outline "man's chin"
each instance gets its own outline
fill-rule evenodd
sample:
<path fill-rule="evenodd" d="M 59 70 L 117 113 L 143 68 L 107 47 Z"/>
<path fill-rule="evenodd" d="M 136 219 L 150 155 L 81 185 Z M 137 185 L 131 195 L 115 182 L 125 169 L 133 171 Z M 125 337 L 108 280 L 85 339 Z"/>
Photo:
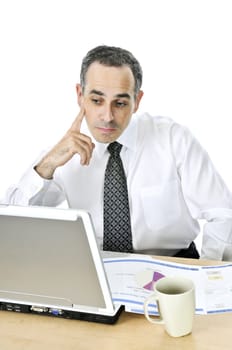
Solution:
<path fill-rule="evenodd" d="M 95 139 L 97 142 L 106 144 L 111 143 L 117 140 L 117 138 L 111 138 L 107 137 L 109 138 L 103 137 L 99 138 L 95 137 Z"/>
<path fill-rule="evenodd" d="M 96 141 L 100 143 L 111 143 L 117 140 L 120 135 L 119 133 L 108 133 L 110 134 L 104 133 L 94 133 L 93 136 Z"/>

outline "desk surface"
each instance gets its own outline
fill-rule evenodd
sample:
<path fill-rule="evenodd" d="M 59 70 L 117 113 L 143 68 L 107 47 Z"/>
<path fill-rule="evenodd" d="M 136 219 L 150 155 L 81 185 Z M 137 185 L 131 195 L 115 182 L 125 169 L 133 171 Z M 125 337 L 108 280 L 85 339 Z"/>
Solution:
<path fill-rule="evenodd" d="M 172 338 L 165 332 L 162 325 L 153 325 L 148 322 L 143 315 L 132 314 L 123 312 L 116 325 L 107 325 L 74 320 L 59 319 L 54 317 L 50 317 L 1 311 L 0 314 L 0 349 L 7 350 L 24 350 L 28 349 L 33 350 L 44 350 L 48 349 L 63 350 L 92 349 L 111 350 L 158 349 L 164 350 L 169 349 L 204 350 L 214 350 L 222 349 L 231 350 L 232 346 L 231 332 L 232 326 L 232 313 L 228 313 L 216 315 L 196 315 L 192 334 L 181 338 Z M 174 261 L 196 264 L 196 261 L 184 259 L 177 259 Z"/>

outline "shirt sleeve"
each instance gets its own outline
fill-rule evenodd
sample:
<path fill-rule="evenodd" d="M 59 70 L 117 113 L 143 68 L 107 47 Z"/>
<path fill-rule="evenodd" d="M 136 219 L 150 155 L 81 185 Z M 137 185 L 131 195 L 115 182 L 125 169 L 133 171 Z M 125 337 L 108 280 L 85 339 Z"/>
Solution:
<path fill-rule="evenodd" d="M 7 191 L 2 201 L 1 202 L 5 204 L 20 205 L 27 206 L 27 205 L 50 206 L 57 206 L 64 202 L 66 198 L 62 189 L 60 185 L 53 180 L 46 180 L 39 176 L 39 175 L 34 169 L 34 163 L 29 169 L 22 177 L 17 185 L 12 185 Z"/>
<path fill-rule="evenodd" d="M 201 146 L 188 129 L 179 126 L 175 124 L 172 129 L 172 135 L 171 140 L 178 171 L 181 181 L 183 194 L 189 210 L 193 218 L 199 220 L 204 220 L 201 258 L 221 260 L 232 260 L 232 195 L 225 183 L 215 168 L 206 151 Z"/>

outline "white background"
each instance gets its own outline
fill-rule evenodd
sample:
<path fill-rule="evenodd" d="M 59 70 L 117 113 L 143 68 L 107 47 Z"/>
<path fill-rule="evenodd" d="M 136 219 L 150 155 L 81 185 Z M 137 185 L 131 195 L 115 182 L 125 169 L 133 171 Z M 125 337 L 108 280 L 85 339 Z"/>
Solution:
<path fill-rule="evenodd" d="M 104 44 L 120 46 L 131 50 L 141 63 L 144 73 L 143 89 L 145 94 L 140 111 L 148 111 L 152 114 L 168 116 L 189 127 L 209 153 L 214 163 L 230 188 L 232 188 L 232 175 L 231 150 L 232 146 L 231 129 L 232 107 L 231 99 L 232 93 L 232 0 L 159 0 L 130 0 L 0 0 L 0 156 L 0 198 L 4 193 L 7 187 L 18 180 L 21 175 L 42 149 L 57 142 L 72 122 L 78 111 L 76 102 L 75 85 L 79 80 L 79 71 L 81 60 L 88 50 L 97 45 Z"/>

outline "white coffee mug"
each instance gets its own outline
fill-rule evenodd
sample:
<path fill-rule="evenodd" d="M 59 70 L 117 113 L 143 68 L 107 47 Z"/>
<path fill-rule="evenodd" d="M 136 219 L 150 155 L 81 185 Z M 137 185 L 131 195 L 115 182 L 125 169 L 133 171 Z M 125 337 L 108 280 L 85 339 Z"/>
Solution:
<path fill-rule="evenodd" d="M 144 307 L 144 312 L 148 321 L 152 323 L 163 323 L 166 330 L 169 335 L 174 337 L 178 337 L 186 335 L 192 332 L 193 323 L 195 311 L 195 290 L 194 283 L 189 279 L 184 277 L 177 276 L 173 277 L 163 277 L 154 284 L 154 289 L 155 293 L 150 296 L 145 300 Z M 149 316 L 148 305 L 155 301 L 157 303 L 158 311 L 160 316 L 154 317 Z"/>

